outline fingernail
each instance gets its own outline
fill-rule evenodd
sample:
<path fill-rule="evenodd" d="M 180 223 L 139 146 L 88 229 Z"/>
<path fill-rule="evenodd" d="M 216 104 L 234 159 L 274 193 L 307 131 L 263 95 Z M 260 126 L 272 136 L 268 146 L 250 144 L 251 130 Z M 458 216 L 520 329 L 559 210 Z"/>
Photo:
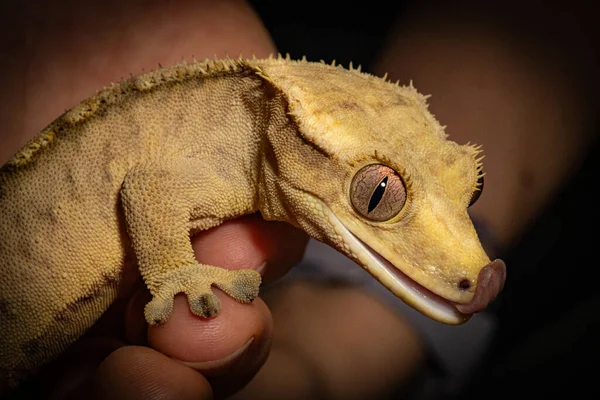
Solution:
<path fill-rule="evenodd" d="M 192 368 L 202 372 L 206 372 L 208 370 L 215 370 L 227 365 L 231 363 L 240 357 L 248 348 L 252 343 L 254 341 L 254 337 L 252 337 L 243 345 L 232 353 L 223 358 L 218 360 L 199 362 L 191 362 L 179 360 L 181 363 Z"/>

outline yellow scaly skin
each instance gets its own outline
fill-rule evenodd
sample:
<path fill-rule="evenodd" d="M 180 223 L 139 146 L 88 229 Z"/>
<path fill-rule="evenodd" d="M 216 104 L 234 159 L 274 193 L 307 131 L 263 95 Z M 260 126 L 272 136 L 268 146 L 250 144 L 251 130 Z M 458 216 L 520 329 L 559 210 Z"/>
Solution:
<path fill-rule="evenodd" d="M 206 318 L 217 314 L 220 306 L 210 287 L 214 284 L 242 303 L 252 301 L 257 294 L 261 277 L 253 270 L 231 271 L 196 263 L 188 235 L 259 210 L 265 219 L 289 222 L 354 259 L 404 301 L 430 317 L 448 324 L 461 324 L 470 317 L 457 311 L 450 302 L 467 303 L 473 298 L 480 270 L 490 262 L 481 246 L 466 210 L 481 173 L 477 148 L 448 141 L 442 127 L 427 110 L 426 99 L 411 86 L 402 87 L 351 68 L 277 58 L 261 60 L 217 60 L 182 64 L 136 77 L 104 89 L 59 117 L 0 169 L 0 387 L 12 387 L 69 346 L 97 320 L 116 297 L 125 258 L 133 253 L 153 298 L 144 311 L 149 324 L 160 324 L 169 318 L 175 293 L 186 292 L 192 312 Z M 396 215 L 385 221 L 372 221 L 353 206 L 352 180 L 361 168 L 376 163 L 396 170 L 406 193 Z M 448 300 L 448 304 L 430 299 L 423 287 Z"/>

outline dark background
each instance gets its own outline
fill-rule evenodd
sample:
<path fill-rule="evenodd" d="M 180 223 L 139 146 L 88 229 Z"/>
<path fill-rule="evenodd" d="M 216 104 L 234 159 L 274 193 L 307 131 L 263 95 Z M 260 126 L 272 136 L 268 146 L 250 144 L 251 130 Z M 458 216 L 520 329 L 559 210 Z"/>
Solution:
<path fill-rule="evenodd" d="M 497 314 L 499 328 L 481 366 L 460 391 L 459 398 L 507 398 L 515 395 L 542 397 L 548 395 L 589 398 L 600 396 L 597 361 L 600 357 L 600 298 L 597 248 L 599 239 L 598 230 L 600 215 L 597 188 L 600 155 L 597 121 L 590 121 L 588 128 L 594 132 L 596 139 L 581 165 L 540 214 L 533 225 L 510 247 L 500 254 L 509 267 L 508 279 L 504 292 L 490 311 Z M 251 1 L 270 32 L 279 50 L 296 58 L 306 55 L 308 59 L 331 61 L 334 53 L 337 62 L 347 65 L 350 61 L 363 66 L 363 70 L 370 70 L 396 20 L 412 6 L 411 2 L 384 3 L 372 1 L 359 6 L 345 6 L 326 3 Z M 593 12 L 593 5 L 578 2 L 557 6 L 524 2 L 498 8 L 497 17 L 525 40 L 536 40 L 545 43 L 548 51 L 559 53 L 578 43 L 568 43 L 569 35 L 563 34 L 574 27 L 560 24 L 563 7 L 582 15 Z M 592 115 L 598 116 L 597 78 L 590 81 L 588 104 Z M 583 27 L 592 43 L 598 44 L 597 28 L 591 24 Z M 583 58 L 579 66 L 584 70 L 591 66 L 593 53 Z M 434 398 L 451 397 L 439 392 Z M 467 4 L 458 12 L 470 12 Z"/>
<path fill-rule="evenodd" d="M 600 167 L 600 150 L 597 119 L 599 111 L 597 75 L 589 83 L 587 104 L 594 119 L 590 119 L 588 129 L 594 133 L 596 140 L 571 178 L 563 183 L 557 196 L 551 200 L 528 230 L 514 243 L 499 254 L 507 263 L 509 270 L 505 291 L 488 312 L 497 315 L 498 329 L 478 369 L 458 392 L 430 394 L 431 398 L 509 398 L 515 396 L 542 398 L 549 395 L 573 398 L 600 398 L 597 363 L 600 358 L 600 274 L 596 246 L 600 246 L 598 228 L 600 221 L 598 186 Z M 271 1 L 249 1 L 261 17 L 280 51 L 296 58 L 306 56 L 310 60 L 336 61 L 346 66 L 350 61 L 363 66 L 363 70 L 370 71 L 396 21 L 408 12 L 417 2 L 398 1 L 391 3 L 372 1 L 355 4 L 349 2 Z M 542 43 L 559 58 L 564 51 L 579 44 L 569 42 L 569 31 L 577 27 L 562 23 L 561 13 L 574 11 L 587 18 L 584 30 L 597 50 L 579 60 L 574 72 L 580 67 L 588 75 L 590 66 L 598 65 L 597 55 L 599 47 L 597 14 L 593 2 L 530 2 L 494 3 L 487 12 L 501 22 L 495 26 L 504 26 L 523 39 Z M 468 13 L 471 7 L 467 4 L 459 7 L 444 5 L 449 12 Z M 437 8 L 444 2 L 431 2 L 425 7 Z M 433 368 L 432 373 L 444 375 L 446 371 Z"/>

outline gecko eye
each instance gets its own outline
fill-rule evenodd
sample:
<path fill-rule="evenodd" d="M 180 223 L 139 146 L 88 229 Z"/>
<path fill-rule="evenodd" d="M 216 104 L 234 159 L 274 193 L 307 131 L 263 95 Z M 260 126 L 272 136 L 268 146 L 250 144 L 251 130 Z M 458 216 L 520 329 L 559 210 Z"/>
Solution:
<path fill-rule="evenodd" d="M 397 215 L 402 209 L 406 201 L 406 189 L 404 184 L 398 173 L 389 167 L 379 164 L 373 164 L 364 167 L 357 172 L 352 181 L 350 191 L 351 202 L 354 208 L 364 217 L 374 221 L 386 221 Z"/>
<path fill-rule="evenodd" d="M 473 191 L 468 207 L 472 206 L 479 198 L 483 190 L 484 186 L 484 179 L 483 175 L 480 175 L 476 184 L 476 189 Z"/>

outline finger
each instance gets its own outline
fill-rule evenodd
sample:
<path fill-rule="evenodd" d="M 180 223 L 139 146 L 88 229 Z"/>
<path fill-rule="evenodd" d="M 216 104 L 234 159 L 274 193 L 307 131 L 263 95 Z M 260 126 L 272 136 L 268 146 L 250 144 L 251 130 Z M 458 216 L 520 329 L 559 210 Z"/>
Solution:
<path fill-rule="evenodd" d="M 251 305 L 241 305 L 222 292 L 217 291 L 217 295 L 222 303 L 222 310 L 216 317 L 208 319 L 199 318 L 190 312 L 185 295 L 176 296 L 174 310 L 170 319 L 164 325 L 148 328 L 148 341 L 152 347 L 208 377 L 216 393 L 220 396 L 237 391 L 251 379 L 265 362 L 270 348 L 272 332 L 272 320 L 270 312 L 263 301 L 258 299 Z"/>
<path fill-rule="evenodd" d="M 228 385 L 232 388 L 240 387 L 251 378 L 266 358 L 269 348 L 271 317 L 261 300 L 256 300 L 252 306 L 241 305 L 219 291 L 215 290 L 224 308 L 219 317 L 206 322 L 190 314 L 184 296 L 177 296 L 172 321 L 166 324 L 164 329 L 150 330 L 151 345 L 178 360 L 206 363 L 195 366 L 212 377 L 217 387 L 221 386 L 216 376 L 225 376 L 239 383 Z M 283 274 L 301 258 L 307 241 L 307 236 L 288 224 L 264 221 L 257 214 L 229 222 L 194 237 L 194 248 L 201 262 L 217 265 L 231 269 L 256 268 L 268 260 L 267 274 L 273 279 Z M 143 316 L 143 307 L 152 298 L 144 288 L 136 268 L 129 268 L 130 272 L 136 270 L 130 276 L 127 293 L 136 288 L 135 293 L 126 306 L 125 319 L 126 337 L 130 344 L 144 345 L 148 344 L 147 325 Z M 92 373 L 94 368 L 105 356 L 89 360 L 63 364 L 76 365 L 76 374 L 64 374 L 69 379 L 56 379 L 56 386 L 62 387 L 62 381 L 66 381 L 67 385 L 63 392 Z M 108 322 L 94 327 L 117 327 L 123 318 L 122 307 L 112 307 L 102 320 Z M 247 350 L 245 361 L 233 360 L 231 356 L 247 344 L 250 338 L 254 338 Z M 112 329 L 98 329 L 115 337 L 121 337 Z M 75 353 L 96 354 L 88 351 Z M 76 375 L 82 379 L 74 379 L 72 375 Z M 81 366 L 90 364 L 89 369 Z"/>
<path fill-rule="evenodd" d="M 248 268 L 259 270 L 263 276 L 263 283 L 269 283 L 285 274 L 289 269 L 301 260 L 309 237 L 302 231 L 286 223 L 265 221 L 257 213 L 226 222 L 219 226 L 196 235 L 192 238 L 192 242 L 197 260 L 202 263 L 218 266 L 232 270 Z M 145 290 L 136 292 L 129 304 L 126 320 L 126 327 L 127 337 L 131 344 L 146 345 L 146 333 L 147 325 L 142 311 L 144 307 L 151 299 L 149 293 Z M 231 299 L 225 298 L 225 303 L 231 303 L 236 307 L 236 303 L 232 303 Z M 219 300 L 224 297 L 216 290 Z"/>
<path fill-rule="evenodd" d="M 71 397 L 78 399 L 80 395 L 91 396 L 100 399 L 113 399 L 120 398 L 133 399 L 213 399 L 211 386 L 205 378 L 198 372 L 154 350 L 145 347 L 131 346 L 125 346 L 111 353 L 99 366 L 93 380 L 79 388 Z"/>
<path fill-rule="evenodd" d="M 40 392 L 44 394 L 43 398 L 59 399 L 70 398 L 75 390 L 83 384 L 87 383 L 94 375 L 99 364 L 114 351 L 124 346 L 125 343 L 117 339 L 106 336 L 98 337 L 86 337 L 80 339 L 56 360 L 45 366 L 38 375 L 38 379 L 40 379 Z"/>
<path fill-rule="evenodd" d="M 183 295 L 176 297 L 173 315 L 167 323 L 157 327 L 150 327 L 148 337 L 150 344 L 164 353 L 185 361 L 204 362 L 224 359 L 254 337 L 253 348 L 264 342 L 265 329 L 270 329 L 271 319 L 269 311 L 261 300 L 257 298 L 252 304 L 241 304 L 214 287 L 213 289 L 222 304 L 222 310 L 216 318 L 203 319 L 193 315 L 190 311 Z M 218 227 L 196 236 L 193 241 L 195 251 L 199 262 L 234 270 L 246 268 L 262 269 L 266 271 L 264 264 L 275 266 L 271 270 L 281 273 L 288 269 L 302 254 L 304 243 L 301 235 L 296 235 L 300 240 L 288 241 L 287 248 L 295 247 L 295 255 L 292 251 L 282 252 L 272 241 L 282 241 L 283 233 L 295 234 L 294 230 L 288 230 L 280 224 L 267 223 L 255 214 L 226 222 Z"/>
<path fill-rule="evenodd" d="M 173 314 L 166 324 L 156 327 L 150 327 L 148 331 L 148 342 L 155 349 L 201 372 L 210 379 L 215 391 L 221 394 L 226 390 L 230 393 L 240 388 L 252 378 L 266 359 L 269 350 L 272 325 L 270 312 L 261 299 L 257 299 L 251 304 L 240 304 L 216 288 L 214 290 L 222 305 L 221 313 L 215 318 L 203 319 L 191 314 L 184 295 L 176 296 Z M 300 259 L 306 244 L 305 235 L 286 225 L 264 222 L 257 214 L 228 222 L 195 237 L 193 243 L 199 262 L 224 267 L 229 269 L 258 268 L 267 263 L 265 271 L 271 266 L 271 276 L 281 275 Z"/>
<path fill-rule="evenodd" d="M 257 214 L 252 214 L 234 220 L 228 221 L 216 228 L 211 229 L 198 235 L 193 238 L 193 245 L 199 261 L 203 263 L 219 266 L 229 269 L 257 268 L 266 262 L 263 273 L 263 283 L 268 283 L 279 278 L 301 260 L 309 238 L 303 231 L 283 222 L 266 221 Z"/>

